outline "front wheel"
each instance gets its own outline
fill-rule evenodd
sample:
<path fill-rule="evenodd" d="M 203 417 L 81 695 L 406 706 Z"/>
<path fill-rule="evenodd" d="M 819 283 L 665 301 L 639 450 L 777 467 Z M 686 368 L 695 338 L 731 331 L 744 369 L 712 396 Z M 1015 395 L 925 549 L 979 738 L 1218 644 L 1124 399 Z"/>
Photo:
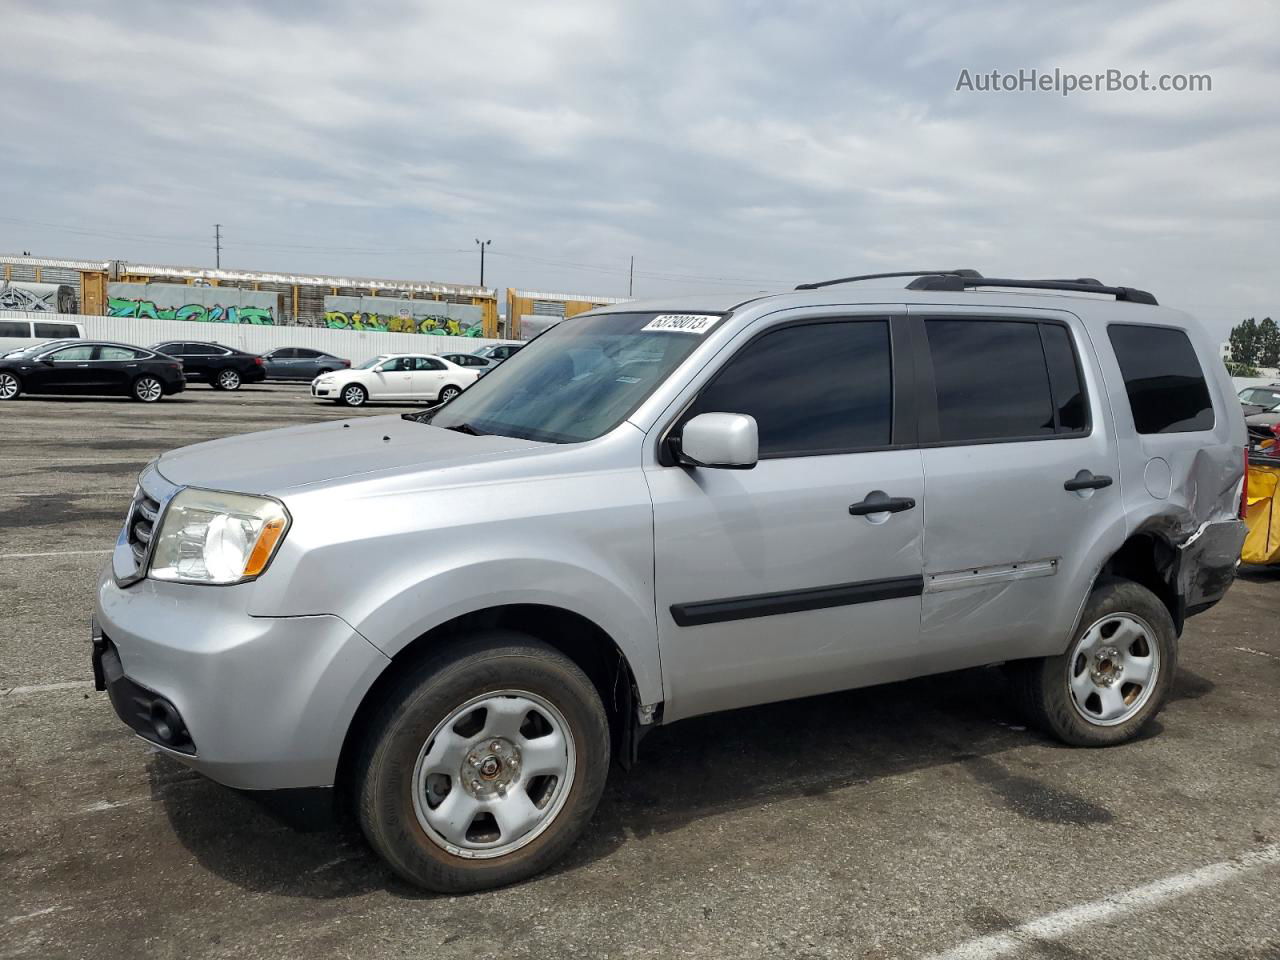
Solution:
<path fill-rule="evenodd" d="M 159 380 L 150 376 L 144 376 L 137 379 L 133 384 L 132 393 L 133 398 L 141 402 L 150 403 L 160 400 L 163 395 L 163 388 Z"/>
<path fill-rule="evenodd" d="M 342 389 L 340 393 L 340 402 L 345 405 L 355 407 L 361 406 L 368 400 L 368 393 L 366 389 L 358 384 L 350 384 Z"/>
<path fill-rule="evenodd" d="M 1131 741 L 1161 709 L 1172 685 L 1177 659 L 1177 640 L 1173 621 L 1165 605 L 1149 589 L 1126 579 L 1099 580 L 1088 600 L 1079 630 L 1067 651 L 1061 655 L 1014 664 L 1013 677 L 1024 711 L 1034 724 L 1067 743 L 1082 746 L 1106 746 Z"/>
<path fill-rule="evenodd" d="M 221 370 L 217 375 L 214 384 L 217 389 L 232 391 L 237 390 L 241 385 L 241 378 L 236 370 Z"/>
<path fill-rule="evenodd" d="M 6 371 L 0 371 L 0 401 L 17 399 L 21 392 L 21 384 L 16 376 Z"/>
<path fill-rule="evenodd" d="M 358 806 L 360 825 L 372 846 L 400 876 L 424 888 L 445 893 L 467 892 L 515 883 L 545 870 L 563 855 L 583 831 L 597 804 L 606 780 L 610 754 L 608 721 L 599 695 L 588 677 L 562 653 L 525 634 L 495 630 L 445 652 L 411 670 L 390 693 L 368 730 L 359 761 Z"/>

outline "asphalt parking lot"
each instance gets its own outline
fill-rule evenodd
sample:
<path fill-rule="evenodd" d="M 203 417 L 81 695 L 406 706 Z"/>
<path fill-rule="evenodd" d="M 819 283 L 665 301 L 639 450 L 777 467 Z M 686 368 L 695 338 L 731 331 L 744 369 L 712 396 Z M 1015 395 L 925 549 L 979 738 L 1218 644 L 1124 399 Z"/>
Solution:
<path fill-rule="evenodd" d="M 457 898 L 425 895 L 393 879 L 349 825 L 303 833 L 279 823 L 250 800 L 194 775 L 132 736 L 90 684 L 88 623 L 95 573 L 113 542 L 139 469 L 165 449 L 219 436 L 353 414 L 313 402 L 302 387 L 265 386 L 222 395 L 196 385 L 178 398 L 147 407 L 127 400 L 26 399 L 0 407 L 0 954 L 9 957 L 759 957 L 1279 958 L 1280 942 L 1280 572 L 1245 572 L 1223 604 L 1188 625 L 1173 699 L 1144 740 L 1102 752 L 1065 748 L 1023 728 L 997 670 L 981 670 L 688 721 L 657 730 L 644 742 L 638 768 L 614 774 L 588 837 L 551 873 L 515 888 Z M 373 405 L 358 416 L 402 411 Z"/>

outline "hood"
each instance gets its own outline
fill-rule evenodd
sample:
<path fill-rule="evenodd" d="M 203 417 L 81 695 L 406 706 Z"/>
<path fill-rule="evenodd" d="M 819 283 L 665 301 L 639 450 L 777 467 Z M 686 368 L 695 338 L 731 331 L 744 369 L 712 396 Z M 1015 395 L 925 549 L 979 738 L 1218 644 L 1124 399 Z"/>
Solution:
<path fill-rule="evenodd" d="M 496 460 L 515 453 L 550 446 L 546 443 L 498 436 L 472 436 L 411 421 L 392 415 L 336 421 L 258 432 L 196 444 L 164 454 L 156 463 L 157 470 L 172 483 L 245 493 L 281 493 L 302 486 L 401 468 L 437 468 Z"/>

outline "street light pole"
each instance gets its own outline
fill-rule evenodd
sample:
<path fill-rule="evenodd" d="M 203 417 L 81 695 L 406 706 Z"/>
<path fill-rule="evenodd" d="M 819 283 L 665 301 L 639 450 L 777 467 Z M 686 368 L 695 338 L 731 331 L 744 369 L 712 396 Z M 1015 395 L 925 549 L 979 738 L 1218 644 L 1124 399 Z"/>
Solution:
<path fill-rule="evenodd" d="M 478 238 L 474 240 L 480 249 L 480 286 L 484 288 L 484 272 L 485 250 L 486 246 L 492 243 L 491 239 L 482 241 Z"/>

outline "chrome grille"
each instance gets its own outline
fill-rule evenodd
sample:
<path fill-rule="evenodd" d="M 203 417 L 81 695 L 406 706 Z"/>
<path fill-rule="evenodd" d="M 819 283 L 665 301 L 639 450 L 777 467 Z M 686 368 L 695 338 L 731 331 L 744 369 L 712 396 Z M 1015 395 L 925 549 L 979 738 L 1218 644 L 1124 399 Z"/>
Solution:
<path fill-rule="evenodd" d="M 140 489 L 132 505 L 126 539 L 130 547 L 136 564 L 140 569 L 143 565 L 152 539 L 155 533 L 155 525 L 159 515 L 160 504 Z"/>

